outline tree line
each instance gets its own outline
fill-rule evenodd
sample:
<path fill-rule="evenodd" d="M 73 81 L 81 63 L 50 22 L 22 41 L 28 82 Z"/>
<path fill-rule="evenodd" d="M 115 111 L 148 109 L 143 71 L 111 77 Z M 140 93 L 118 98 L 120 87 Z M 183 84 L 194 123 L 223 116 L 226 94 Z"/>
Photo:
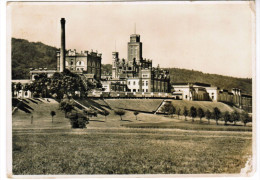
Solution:
<path fill-rule="evenodd" d="M 215 107 L 211 112 L 208 108 L 205 112 L 202 108 L 197 108 L 193 106 L 189 107 L 191 108 L 189 110 L 185 105 L 183 109 L 179 108 L 175 109 L 177 108 L 171 103 L 166 103 L 162 106 L 161 111 L 163 113 L 172 116 L 174 114 L 178 115 L 178 120 L 180 115 L 182 115 L 185 117 L 185 121 L 187 121 L 187 116 L 191 117 L 192 121 L 193 122 L 194 122 L 196 117 L 200 118 L 200 123 L 202 123 L 202 118 L 206 118 L 208 120 L 208 124 L 210 124 L 210 120 L 213 119 L 216 121 L 216 125 L 218 125 L 219 120 L 225 121 L 224 122 L 226 126 L 229 123 L 234 123 L 235 126 L 237 122 L 242 122 L 245 127 L 247 123 L 252 122 L 252 118 L 247 112 L 243 111 L 240 113 L 236 110 L 230 113 L 229 111 L 221 112 L 219 108 Z"/>
<path fill-rule="evenodd" d="M 85 86 L 82 80 L 79 75 L 71 72 L 67 69 L 65 69 L 64 72 L 60 73 L 59 72 L 55 72 L 52 77 L 47 77 L 47 74 L 43 73 L 36 76 L 35 75 L 35 79 L 32 83 L 23 85 L 20 83 L 12 83 L 12 94 L 14 98 L 15 94 L 16 93 L 20 91 L 20 90 L 29 91 L 31 92 L 33 97 L 53 98 L 57 99 L 61 99 L 65 96 L 70 96 L 74 98 L 82 97 L 86 97 L 88 91 L 96 87 L 96 84 L 92 83 L 91 81 L 87 81 Z"/>

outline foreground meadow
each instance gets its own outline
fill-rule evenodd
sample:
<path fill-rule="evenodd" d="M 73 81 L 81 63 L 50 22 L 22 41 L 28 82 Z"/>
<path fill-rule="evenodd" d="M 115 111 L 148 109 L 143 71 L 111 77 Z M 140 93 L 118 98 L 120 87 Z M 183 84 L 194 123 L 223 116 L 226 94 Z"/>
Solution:
<path fill-rule="evenodd" d="M 156 174 L 201 174 L 208 173 L 212 174 L 217 173 L 240 173 L 241 168 L 244 168 L 246 162 L 251 152 L 251 133 L 238 133 L 232 132 L 228 133 L 220 132 L 189 132 L 178 130 L 151 130 L 123 129 L 119 130 L 113 129 L 107 130 L 97 129 L 87 130 L 69 130 L 65 131 L 57 130 L 45 130 L 30 132 L 14 132 L 13 135 L 13 173 L 16 174 Z"/>
<path fill-rule="evenodd" d="M 200 126 L 191 123 L 176 119 L 152 114 L 140 113 L 137 120 L 133 113 L 128 110 L 122 120 L 111 112 L 107 119 L 99 115 L 95 118 L 91 118 L 90 122 L 87 126 L 87 129 L 70 129 L 69 120 L 64 117 L 64 113 L 59 110 L 57 103 L 42 104 L 35 106 L 33 116 L 33 123 L 31 123 L 31 114 L 23 114 L 18 111 L 13 116 L 13 175 L 70 174 L 182 174 L 239 174 L 241 170 L 252 155 L 252 132 L 248 131 L 241 131 L 242 126 L 233 128 L 240 128 L 240 131 L 216 131 L 214 124 L 208 125 L 199 125 L 207 128 L 203 130 L 178 128 L 185 125 L 195 127 Z M 53 124 L 49 114 L 50 110 L 56 110 Z M 144 126 L 140 128 L 140 122 L 150 127 L 152 123 L 156 123 L 156 128 L 148 128 Z M 163 128 L 157 127 L 159 125 L 167 126 Z M 131 128 L 125 127 L 131 124 L 133 125 Z"/>

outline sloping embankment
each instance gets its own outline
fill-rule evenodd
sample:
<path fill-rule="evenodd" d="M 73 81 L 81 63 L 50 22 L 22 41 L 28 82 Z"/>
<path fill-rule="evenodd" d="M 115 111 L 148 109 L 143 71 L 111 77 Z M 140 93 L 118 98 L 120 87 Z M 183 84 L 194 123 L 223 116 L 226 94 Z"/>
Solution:
<path fill-rule="evenodd" d="M 176 100 L 168 100 L 166 101 L 171 101 L 173 105 L 176 109 L 180 108 L 182 112 L 185 106 L 186 106 L 188 110 L 189 110 L 193 105 L 196 109 L 201 108 L 205 111 L 207 110 L 214 111 L 212 110 L 216 107 L 219 108 L 221 112 L 225 112 L 226 111 L 231 112 L 235 110 L 240 111 L 241 111 L 240 109 L 233 107 L 230 106 L 226 104 L 220 102 L 202 101 L 194 101 Z M 158 110 L 160 113 L 160 111 L 161 106 Z"/>
<path fill-rule="evenodd" d="M 163 99 L 106 99 L 105 101 L 107 102 L 112 109 L 122 109 L 136 111 L 152 113 L 156 112 L 158 108 L 159 108 L 163 101 Z"/>

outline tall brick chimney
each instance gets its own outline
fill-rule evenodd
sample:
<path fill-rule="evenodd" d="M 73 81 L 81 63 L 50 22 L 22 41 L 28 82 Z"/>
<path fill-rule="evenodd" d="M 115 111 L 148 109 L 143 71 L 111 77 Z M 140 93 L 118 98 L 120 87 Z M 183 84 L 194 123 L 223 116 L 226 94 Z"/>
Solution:
<path fill-rule="evenodd" d="M 60 23 L 61 21 L 61 43 L 60 58 L 60 67 L 59 71 L 62 72 L 64 71 L 65 67 L 65 59 L 66 55 L 65 44 L 65 21 L 66 23 L 65 18 L 61 18 Z"/>

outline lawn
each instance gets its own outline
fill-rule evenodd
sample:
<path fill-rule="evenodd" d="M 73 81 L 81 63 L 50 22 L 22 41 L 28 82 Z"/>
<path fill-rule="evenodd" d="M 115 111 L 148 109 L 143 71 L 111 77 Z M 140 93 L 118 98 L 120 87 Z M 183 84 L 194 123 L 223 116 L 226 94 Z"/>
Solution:
<path fill-rule="evenodd" d="M 189 111 L 190 109 L 193 105 L 196 109 L 201 108 L 205 111 L 204 112 L 207 110 L 214 111 L 212 110 L 216 107 L 219 108 L 221 112 L 225 112 L 226 111 L 231 112 L 235 110 L 239 111 L 240 112 L 241 110 L 237 108 L 233 107 L 230 106 L 221 102 L 202 101 L 195 101 L 177 100 L 168 100 L 166 101 L 171 101 L 173 105 L 176 109 L 180 108 L 183 113 L 184 106 L 185 108 L 186 106 Z"/>
<path fill-rule="evenodd" d="M 127 111 L 123 117 L 123 121 L 110 110 L 110 114 L 105 121 L 104 116 L 99 115 L 90 119 L 87 129 L 71 129 L 68 119 L 64 118 L 64 113 L 59 110 L 58 102 L 44 102 L 36 104 L 32 102 L 26 102 L 34 109 L 30 115 L 18 109 L 13 115 L 13 172 L 15 175 L 62 174 L 213 174 L 217 173 L 238 174 L 252 154 L 252 132 L 245 131 L 232 131 L 211 129 L 206 131 L 199 130 L 200 126 L 211 127 L 217 127 L 213 121 L 211 125 L 203 124 L 198 124 L 198 118 L 193 125 L 190 121 L 186 122 L 182 119 L 171 118 L 160 115 L 140 113 L 137 120 L 132 111 Z M 169 126 L 165 128 L 131 128 L 123 127 L 129 125 L 136 126 L 140 126 L 140 124 L 157 124 Z M 54 123 L 51 123 L 50 111 L 55 110 Z M 193 127 L 194 129 L 185 130 L 176 127 L 176 123 L 183 127 Z M 33 124 L 29 123 L 32 114 L 34 118 Z M 231 128 L 248 128 L 240 126 Z"/>
<path fill-rule="evenodd" d="M 16 174 L 159 174 L 203 174 L 226 173 L 240 173 L 241 168 L 243 168 L 251 151 L 251 133 L 241 133 L 203 132 L 193 132 L 173 130 L 164 130 L 166 131 L 127 129 L 115 130 L 111 129 L 105 130 L 99 129 L 87 129 L 83 130 L 48 131 L 43 130 L 39 132 L 35 131 L 26 132 L 13 132 L 13 173 Z"/>
<path fill-rule="evenodd" d="M 163 101 L 163 99 L 105 99 L 105 101 L 112 109 L 121 108 L 121 109 L 134 110 L 142 112 L 149 112 L 151 113 L 157 111 L 157 110 L 162 103 Z"/>
<path fill-rule="evenodd" d="M 184 121 L 177 121 L 179 122 L 173 121 L 169 121 L 165 122 L 159 122 L 139 123 L 133 123 L 125 124 L 122 126 L 133 128 L 167 128 L 176 129 L 191 130 L 195 130 L 214 131 L 252 131 L 252 127 L 248 126 L 242 126 L 241 124 L 234 126 L 233 124 L 223 125 L 223 123 L 221 123 L 218 125 L 215 124 L 215 122 L 211 122 L 211 124 L 208 124 L 208 123 L 204 121 L 201 123 L 199 123 L 199 121 L 193 123 Z"/>

